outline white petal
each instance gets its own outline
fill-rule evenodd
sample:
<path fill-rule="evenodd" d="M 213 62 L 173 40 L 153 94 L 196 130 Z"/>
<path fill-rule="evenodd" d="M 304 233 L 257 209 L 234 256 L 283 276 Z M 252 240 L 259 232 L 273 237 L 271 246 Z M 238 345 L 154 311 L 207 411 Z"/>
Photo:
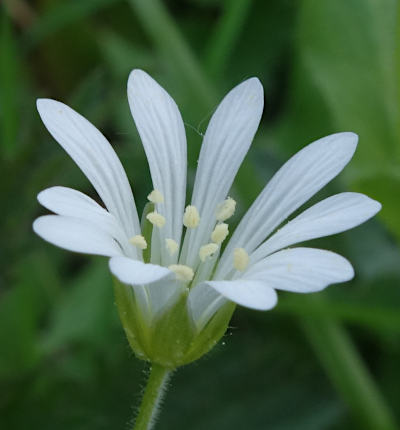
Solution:
<path fill-rule="evenodd" d="M 172 304 L 182 290 L 182 284 L 177 282 L 173 273 L 167 268 L 160 266 L 151 264 L 147 264 L 125 257 L 115 257 L 110 259 L 109 265 L 112 273 L 123 283 L 133 286 L 143 312 L 149 320 L 161 311 Z"/>
<path fill-rule="evenodd" d="M 89 222 L 81 219 L 70 217 L 55 215 L 49 215 L 40 217 L 33 222 L 33 231 L 47 241 L 55 245 L 71 251 L 107 256 L 114 256 L 122 254 L 121 249 L 113 237 L 93 225 Z"/>
<path fill-rule="evenodd" d="M 133 70 L 129 76 L 128 85 L 128 98 L 132 114 L 146 153 L 149 164 L 154 188 L 162 192 L 164 199 L 164 203 L 157 205 L 157 211 L 166 218 L 166 224 L 160 232 L 161 238 L 161 243 L 165 243 L 166 238 L 174 239 L 179 245 L 181 239 L 182 227 L 182 216 L 185 204 L 186 190 L 186 175 L 187 163 L 185 130 L 179 110 L 174 101 L 164 89 L 146 73 L 140 70 Z M 162 257 L 168 257 L 168 263 L 172 262 L 169 254 L 165 252 Z"/>
<path fill-rule="evenodd" d="M 117 256 L 119 257 L 112 258 L 109 263 L 111 272 L 123 283 L 131 285 L 139 285 L 152 283 L 167 278 L 173 279 L 176 276 L 168 269 L 159 265 L 148 264 L 122 256 Z"/>
<path fill-rule="evenodd" d="M 271 255 L 252 266 L 247 272 L 242 275 L 244 279 L 262 281 L 272 288 L 277 289 L 301 293 L 308 293 L 322 290 L 330 284 L 343 282 L 351 280 L 354 276 L 354 271 L 351 265 L 344 257 L 329 251 L 310 248 L 295 248 L 280 251 Z"/>
<path fill-rule="evenodd" d="M 358 137 L 353 133 L 337 133 L 318 140 L 304 148 L 287 161 L 273 177 L 247 212 L 238 226 L 225 251 L 217 271 L 217 278 L 223 278 L 231 269 L 231 261 L 233 249 L 237 247 L 243 247 L 249 254 L 278 226 L 292 213 L 302 205 L 337 175 L 345 166 L 349 162 L 355 151 Z"/>
<path fill-rule="evenodd" d="M 118 241 L 123 248 L 126 254 L 135 257 L 136 253 L 129 242 L 127 237 L 116 218 L 102 207 L 95 201 L 88 196 L 76 190 L 67 187 L 55 186 L 40 192 L 37 197 L 39 202 L 46 208 L 59 215 L 77 218 L 90 222 L 94 226 L 107 233 Z"/>
<path fill-rule="evenodd" d="M 210 281 L 206 283 L 226 298 L 240 305 L 250 308 L 260 310 L 268 310 L 273 308 L 277 303 L 277 295 L 274 289 L 269 286 L 265 281 L 241 279 L 240 280 L 230 281 Z"/>
<path fill-rule="evenodd" d="M 140 233 L 140 227 L 137 213 L 131 189 L 125 172 L 116 154 L 107 140 L 92 124 L 79 114 L 61 102 L 48 99 L 38 99 L 37 106 L 39 113 L 47 129 L 77 164 L 93 185 L 109 211 L 119 219 L 128 238 Z"/>
<path fill-rule="evenodd" d="M 199 226 L 195 229 L 189 231 L 185 243 L 186 264 L 194 266 L 198 257 L 198 251 L 201 245 L 207 242 L 215 225 L 215 214 L 217 206 L 226 198 L 235 176 L 250 146 L 259 124 L 263 108 L 263 88 L 258 79 L 252 78 L 239 85 L 229 92 L 218 107 L 211 119 L 204 138 L 200 154 L 192 198 L 192 205 L 196 206 L 200 213 L 201 218 Z"/>
<path fill-rule="evenodd" d="M 339 233 L 352 228 L 364 222 L 376 214 L 381 208 L 380 203 L 362 194 L 348 192 L 332 196 L 316 204 L 308 209 L 288 223 L 274 234 L 251 255 L 251 261 L 254 263 L 278 250 L 300 242 Z"/>
<path fill-rule="evenodd" d="M 184 290 L 183 284 L 175 279 L 171 279 L 168 277 L 158 281 L 154 282 L 145 286 L 147 291 L 150 305 L 150 312 L 153 317 L 164 312 L 177 301 Z"/>
<path fill-rule="evenodd" d="M 222 305 L 226 303 L 227 299 L 205 283 L 203 282 L 197 284 L 191 288 L 188 297 L 188 307 L 193 320 L 196 324 L 198 330 L 201 330 L 209 320 L 218 310 Z"/>

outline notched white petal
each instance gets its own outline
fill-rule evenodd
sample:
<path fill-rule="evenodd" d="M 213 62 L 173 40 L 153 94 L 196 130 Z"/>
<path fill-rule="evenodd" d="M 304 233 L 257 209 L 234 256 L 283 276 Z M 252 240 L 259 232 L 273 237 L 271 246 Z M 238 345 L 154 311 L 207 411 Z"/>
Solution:
<path fill-rule="evenodd" d="M 80 168 L 92 184 L 110 212 L 119 220 L 128 237 L 133 235 L 140 230 L 138 217 L 131 189 L 125 172 L 115 152 L 107 140 L 95 126 L 78 113 L 63 103 L 49 99 L 38 99 L 37 108 L 43 122 L 48 130 Z"/>
<path fill-rule="evenodd" d="M 170 280 L 174 278 L 174 274 L 168 269 L 164 267 L 152 264 L 148 264 L 123 256 L 110 258 L 109 264 L 111 272 L 123 283 L 131 285 L 145 285 L 157 282 L 163 279 Z"/>
<path fill-rule="evenodd" d="M 336 253 L 324 250 L 311 248 L 300 248 L 287 249 L 277 252 L 267 257 L 249 268 L 243 275 L 246 280 L 251 279 L 266 282 L 271 288 L 301 293 L 307 293 L 319 291 L 331 284 L 345 282 L 351 280 L 354 276 L 354 271 L 349 261 Z"/>
<path fill-rule="evenodd" d="M 289 222 L 273 235 L 263 244 L 255 250 L 251 257 L 252 262 L 256 262 L 270 254 L 280 249 L 285 248 L 294 244 L 317 238 L 331 235 L 339 233 L 355 227 L 364 222 L 376 214 L 382 208 L 380 203 L 362 194 L 347 192 L 332 196 L 314 205 Z"/>
<path fill-rule="evenodd" d="M 68 250 L 76 252 L 107 256 L 114 256 L 122 254 L 122 252 L 116 241 L 108 234 L 87 221 L 77 218 L 55 215 L 46 215 L 35 220 L 33 224 L 33 231 L 45 240 L 55 245 Z"/>
<path fill-rule="evenodd" d="M 236 174 L 250 146 L 259 124 L 263 108 L 263 89 L 259 80 L 254 77 L 243 82 L 228 93 L 217 108 L 210 121 L 201 148 L 191 204 L 196 206 L 201 214 L 201 220 L 197 230 L 189 234 L 185 240 L 184 248 L 187 252 L 187 262 L 193 266 L 198 258 L 198 251 L 205 237 L 209 237 L 214 227 L 217 206 L 225 199 L 230 189 Z M 225 214 L 221 214 L 220 220 L 227 219 Z"/>
<path fill-rule="evenodd" d="M 240 279 L 242 280 L 228 281 L 210 281 L 205 283 L 208 285 L 226 298 L 242 306 L 258 310 L 271 310 L 277 303 L 277 295 L 274 289 L 272 288 L 265 282 L 254 280 Z"/>
<path fill-rule="evenodd" d="M 167 238 L 171 238 L 180 244 L 182 228 L 181 219 L 184 207 L 186 192 L 186 177 L 187 165 L 185 128 L 177 105 L 167 92 L 152 78 L 144 71 L 136 69 L 131 72 L 128 81 L 128 96 L 130 109 L 145 150 L 149 165 L 154 188 L 163 196 L 163 204 L 156 207 L 160 214 L 165 217 L 166 223 L 163 231 L 159 232 L 161 243 Z M 169 256 L 161 250 L 161 256 L 164 263 L 170 260 Z M 160 200 L 157 195 L 156 200 Z"/>
<path fill-rule="evenodd" d="M 216 276 L 221 279 L 229 272 L 230 268 L 229 262 L 234 248 L 245 246 L 248 252 L 252 253 L 264 240 L 276 228 L 292 213 L 300 207 L 339 173 L 351 159 L 356 148 L 358 138 L 357 134 L 344 132 L 331 135 L 315 141 L 302 149 L 284 164 L 269 182 L 242 219 L 235 231 L 222 257 Z"/>

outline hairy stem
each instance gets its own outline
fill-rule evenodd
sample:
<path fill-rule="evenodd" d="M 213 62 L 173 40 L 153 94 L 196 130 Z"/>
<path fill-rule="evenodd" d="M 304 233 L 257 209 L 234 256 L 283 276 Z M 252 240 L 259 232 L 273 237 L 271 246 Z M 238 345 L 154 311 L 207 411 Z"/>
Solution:
<path fill-rule="evenodd" d="M 152 364 L 150 370 L 148 379 L 137 417 L 134 425 L 133 430 L 149 430 L 153 428 L 158 414 L 161 401 L 166 390 L 167 383 L 171 375 L 171 371 L 157 364 Z"/>

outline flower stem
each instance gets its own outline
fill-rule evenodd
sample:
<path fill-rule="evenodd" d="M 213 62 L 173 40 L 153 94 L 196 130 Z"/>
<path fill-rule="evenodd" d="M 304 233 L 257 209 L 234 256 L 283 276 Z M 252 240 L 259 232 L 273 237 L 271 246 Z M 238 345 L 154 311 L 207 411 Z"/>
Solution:
<path fill-rule="evenodd" d="M 145 390 L 133 430 L 148 430 L 152 429 L 158 414 L 161 401 L 166 389 L 167 383 L 172 373 L 169 369 L 163 367 L 157 364 L 152 364 L 150 370 Z"/>

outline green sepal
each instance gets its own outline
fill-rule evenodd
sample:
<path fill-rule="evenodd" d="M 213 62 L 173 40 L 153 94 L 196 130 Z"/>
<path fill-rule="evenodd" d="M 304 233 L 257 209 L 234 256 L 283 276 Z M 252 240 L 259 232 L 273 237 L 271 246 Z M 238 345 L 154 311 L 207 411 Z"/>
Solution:
<path fill-rule="evenodd" d="M 216 345 L 226 332 L 233 313 L 237 305 L 231 301 L 222 306 L 206 325 L 195 337 L 190 348 L 185 355 L 185 364 L 195 361 L 207 353 Z"/>
<path fill-rule="evenodd" d="M 127 286 L 119 281 L 114 277 L 114 289 L 115 299 L 120 319 L 130 346 L 138 358 L 145 360 L 149 360 L 149 358 L 145 351 L 149 333 L 148 327 L 144 323 L 144 318 L 141 310 L 137 303 L 132 287 Z"/>
<path fill-rule="evenodd" d="M 186 363 L 185 358 L 187 349 L 188 350 L 196 333 L 194 325 L 187 311 L 187 293 L 184 293 L 172 307 L 162 313 L 162 315 L 155 319 L 152 325 L 151 336 L 152 340 L 151 345 L 151 349 L 152 361 L 162 365 L 168 368 L 175 368 Z"/>
<path fill-rule="evenodd" d="M 138 358 L 155 363 L 169 369 L 173 369 L 197 360 L 211 350 L 218 342 L 224 334 L 228 326 L 230 319 L 235 308 L 235 304 L 228 302 L 214 315 L 202 330 L 198 331 L 187 309 L 187 292 L 182 293 L 173 304 L 158 315 L 153 316 L 151 320 L 142 311 L 137 301 L 132 287 L 121 283 L 114 278 L 115 299 L 121 321 L 129 343 L 133 351 Z"/>

